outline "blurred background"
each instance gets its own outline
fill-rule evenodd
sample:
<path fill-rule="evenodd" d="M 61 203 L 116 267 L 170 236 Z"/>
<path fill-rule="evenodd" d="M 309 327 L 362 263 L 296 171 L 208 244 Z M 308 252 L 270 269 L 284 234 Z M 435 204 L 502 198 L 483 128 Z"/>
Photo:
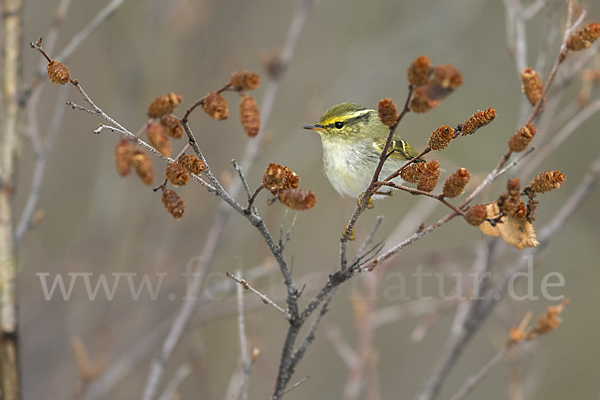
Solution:
<path fill-rule="evenodd" d="M 180 274 L 195 266 L 219 200 L 195 183 L 176 190 L 186 203 L 185 217 L 176 222 L 163 208 L 159 195 L 133 175 L 122 179 L 116 172 L 112 156 L 119 135 L 108 131 L 93 135 L 101 119 L 68 108 L 47 165 L 39 206 L 45 218 L 24 237 L 20 250 L 19 299 L 24 399 L 77 399 L 82 390 L 71 339 L 80 337 L 92 359 L 106 359 L 108 365 L 147 340 L 139 363 L 104 398 L 135 398 L 141 395 L 152 359 L 185 292 L 185 280 Z M 357 201 L 336 194 L 323 172 L 319 136 L 300 127 L 315 123 L 326 109 L 345 100 L 373 107 L 385 96 L 402 105 L 406 95 L 406 69 L 415 57 L 428 54 L 433 64 L 450 63 L 461 71 L 465 84 L 428 114 L 408 115 L 399 128 L 400 136 L 422 151 L 431 132 L 441 125 L 455 126 L 480 109 L 495 108 L 498 116 L 492 124 L 435 155 L 447 174 L 464 165 L 471 173 L 474 185 L 482 180 L 507 150 L 507 141 L 519 124 L 521 82 L 507 43 L 505 7 L 501 1 L 320 0 L 311 10 L 288 69 L 284 72 L 261 155 L 246 177 L 254 189 L 270 161 L 286 165 L 302 178 L 301 188 L 313 190 L 319 202 L 313 210 L 299 213 L 286 254 L 299 285 L 307 284 L 303 305 L 339 266 L 339 237 Z M 183 96 L 184 104 L 174 112 L 179 118 L 196 99 L 226 84 L 232 72 L 243 68 L 260 73 L 264 85 L 253 93 L 260 105 L 267 79 L 258 54 L 281 48 L 299 1 L 249 0 L 128 0 L 69 58 L 69 70 L 100 108 L 134 133 L 147 121 L 147 107 L 154 97 L 172 91 Z M 596 189 L 535 263 L 534 292 L 540 300 L 507 302 L 485 323 L 451 373 L 440 398 L 448 398 L 506 343 L 510 323 L 517 325 L 529 309 L 536 316 L 555 303 L 542 298 L 539 285 L 546 272 L 561 272 L 566 285 L 550 292 L 571 299 L 559 330 L 536 341 L 533 350 L 503 362 L 467 399 L 596 399 L 599 395 L 600 348 L 592 345 L 600 335 L 598 315 L 600 192 Z M 167 366 L 166 381 L 183 362 L 192 365 L 192 372 L 180 386 L 180 398 L 222 399 L 238 362 L 239 350 L 234 291 L 216 294 L 202 304 Z M 410 337 L 424 315 L 409 316 L 380 326 L 373 339 L 380 398 L 414 398 L 432 370 L 450 330 L 453 313 L 449 312 L 417 343 Z M 356 339 L 353 300 L 365 277 L 344 285 L 333 298 L 326 323 L 293 376 L 291 384 L 309 375 L 309 380 L 285 396 L 290 399 L 342 398 L 348 371 L 324 333 L 338 327 L 350 344 Z M 456 218 L 437 232 L 411 246 L 389 262 L 388 273 L 402 272 L 407 279 L 407 296 L 415 297 L 412 275 L 420 265 L 426 272 L 449 271 L 439 264 L 467 270 L 475 257 L 474 242 L 492 240 Z M 273 268 L 253 283 L 280 304 L 284 304 L 282 280 L 260 235 L 241 216 L 232 214 L 204 285 L 207 289 L 226 282 L 225 271 Z M 536 222 L 538 229 L 550 220 L 569 197 L 598 154 L 600 115 L 588 119 L 536 172 L 559 169 L 568 177 L 563 189 L 541 197 Z M 276 311 L 247 294 L 247 331 L 249 346 L 261 349 L 250 379 L 250 398 L 264 398 L 271 396 L 287 323 Z M 236 93 L 226 93 L 232 114 L 229 120 L 217 123 L 198 110 L 189 121 L 214 174 L 225 183 L 237 178 L 229 161 L 242 156 L 247 140 L 239 123 Z M 47 302 L 38 273 L 49 273 L 49 285 L 56 274 L 76 273 L 102 274 L 127 273 L 150 274 L 155 285 L 157 274 L 166 274 L 155 301 L 145 291 L 134 301 L 124 278 L 110 301 L 101 293 L 91 302 L 80 280 L 67 302 L 57 293 Z M 375 238 L 389 247 L 405 237 L 390 237 L 399 224 L 420 200 L 402 193 L 378 203 L 361 217 L 355 231 L 358 240 L 349 246 L 352 256 L 380 214 L 386 217 Z M 56 53 L 104 7 L 108 1 L 73 0 L 60 32 Z M 26 2 L 24 31 L 26 44 L 44 35 L 51 27 L 58 0 Z M 24 141 L 15 213 L 19 216 L 27 197 L 35 160 L 29 145 Z M 39 106 L 38 123 L 43 134 L 48 130 L 60 88 L 47 83 Z M 532 67 L 543 39 L 545 10 L 527 24 L 529 60 Z M 285 210 L 281 204 L 267 205 L 264 192 L 256 203 L 271 232 L 277 235 Z M 29 83 L 42 62 L 39 52 L 24 49 L 24 81 Z M 398 281 L 382 279 L 377 291 L 377 309 L 403 303 L 386 295 Z M 476 202 L 493 201 L 502 191 L 507 178 L 519 175 L 514 169 L 481 195 Z M 572 105 L 582 81 L 575 79 L 556 114 Z M 439 282 L 432 279 L 425 285 L 424 294 L 436 296 Z M 445 209 L 431 207 L 428 225 L 447 213 Z M 74 87 L 69 87 L 67 99 L 82 105 L 83 99 Z M 153 156 L 157 185 L 162 178 L 163 161 Z M 600 8 L 588 1 L 589 19 L 599 21 Z M 505 259 L 518 258 L 519 250 L 502 246 Z M 565 26 L 565 5 L 560 3 L 558 30 Z M 519 381 L 523 398 L 508 392 Z M 547 138 L 562 126 L 548 126 Z M 182 140 L 174 143 L 175 153 L 186 143 Z M 287 215 L 286 228 L 294 215 Z"/>

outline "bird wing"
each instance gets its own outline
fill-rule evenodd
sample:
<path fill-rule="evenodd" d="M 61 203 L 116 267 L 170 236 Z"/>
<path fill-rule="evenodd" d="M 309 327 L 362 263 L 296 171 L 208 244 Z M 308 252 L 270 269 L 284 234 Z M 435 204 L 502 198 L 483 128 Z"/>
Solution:
<path fill-rule="evenodd" d="M 409 160 L 415 157 L 419 154 L 416 150 L 405 141 L 397 136 L 395 136 L 391 143 L 388 152 L 391 152 L 390 158 L 405 160 Z M 379 152 L 383 151 L 387 138 L 384 140 L 380 140 L 375 143 L 375 147 L 377 148 Z M 421 157 L 415 161 L 419 162 L 424 161 Z"/>

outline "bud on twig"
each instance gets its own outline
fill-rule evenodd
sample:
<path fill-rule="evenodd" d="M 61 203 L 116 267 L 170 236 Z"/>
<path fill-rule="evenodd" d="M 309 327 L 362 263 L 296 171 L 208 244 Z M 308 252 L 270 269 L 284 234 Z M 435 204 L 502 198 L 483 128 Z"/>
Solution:
<path fill-rule="evenodd" d="M 151 185 L 154 180 L 154 176 L 153 167 L 151 162 L 147 154 L 141 149 L 136 149 L 133 154 L 132 160 L 132 164 L 136 172 L 143 182 L 147 185 Z"/>
<path fill-rule="evenodd" d="M 123 138 L 117 143 L 115 149 L 115 155 L 114 159 L 117 170 L 120 176 L 126 176 L 130 174 L 131 170 L 133 152 L 131 144 L 127 139 Z"/>
<path fill-rule="evenodd" d="M 316 205 L 317 200 L 312 191 L 307 191 L 296 189 L 289 189 L 282 191 L 279 195 L 279 201 L 286 206 L 291 209 L 296 210 L 307 210 L 312 208 Z"/>
<path fill-rule="evenodd" d="M 536 133 L 537 133 L 537 129 L 532 124 L 528 124 L 522 127 L 517 130 L 509 140 L 508 144 L 510 151 L 515 152 L 521 152 L 527 148 L 533 139 Z"/>
<path fill-rule="evenodd" d="M 260 128 L 260 118 L 258 106 L 254 98 L 247 95 L 242 95 L 239 107 L 241 123 L 247 136 L 254 137 L 258 135 Z"/>
<path fill-rule="evenodd" d="M 64 85 L 70 81 L 70 75 L 67 67 L 62 63 L 58 63 L 55 59 L 47 65 L 47 71 L 49 79 L 52 83 Z"/>
<path fill-rule="evenodd" d="M 200 175 L 206 170 L 206 166 L 204 162 L 202 162 L 199 158 L 194 155 L 188 154 L 184 154 L 179 158 L 178 163 L 188 170 L 190 172 L 196 175 Z"/>
<path fill-rule="evenodd" d="M 592 45 L 600 36 L 600 23 L 591 23 L 575 32 L 568 38 L 567 43 L 567 47 L 569 50 L 576 51 L 582 50 Z"/>
<path fill-rule="evenodd" d="M 493 121 L 496 116 L 496 112 L 494 108 L 489 108 L 484 111 L 479 110 L 475 113 L 466 121 L 462 125 L 462 136 L 470 135 L 474 133 L 480 128 L 487 125 Z"/>
<path fill-rule="evenodd" d="M 450 141 L 454 138 L 454 129 L 448 126 L 443 126 L 438 128 L 432 133 L 430 138 L 428 142 L 429 147 L 433 150 L 440 151 L 449 145 Z"/>
<path fill-rule="evenodd" d="M 165 172 L 167 178 L 175 187 L 186 185 L 189 179 L 189 175 L 188 170 L 177 162 L 172 162 L 167 165 Z"/>
<path fill-rule="evenodd" d="M 460 168 L 450 175 L 446 180 L 443 187 L 443 196 L 449 198 L 455 198 L 461 195 L 464 191 L 464 189 L 469 181 L 470 175 L 468 171 L 464 168 Z"/>
<path fill-rule="evenodd" d="M 440 171 L 439 164 L 435 159 L 430 161 L 426 162 L 421 175 L 418 181 L 417 185 L 417 189 L 427 192 L 432 192 L 435 188 L 439 179 L 439 175 Z"/>
<path fill-rule="evenodd" d="M 383 124 L 387 126 L 391 126 L 395 125 L 399 117 L 398 111 L 396 106 L 390 98 L 386 98 L 378 102 L 378 114 L 380 119 Z"/>
<path fill-rule="evenodd" d="M 161 200 L 164 206 L 168 211 L 175 219 L 179 219 L 183 216 L 185 207 L 183 200 L 177 195 L 177 193 L 172 190 L 164 189 Z"/>
<path fill-rule="evenodd" d="M 161 117 L 160 122 L 165 128 L 165 133 L 169 136 L 175 139 L 179 139 L 183 137 L 184 129 L 180 122 L 178 118 L 171 114 L 166 114 Z"/>
<path fill-rule="evenodd" d="M 428 81 L 431 70 L 431 66 L 430 59 L 426 56 L 420 56 L 415 59 L 412 63 L 408 69 L 407 76 L 409 83 L 417 87 L 424 85 Z"/>
<path fill-rule="evenodd" d="M 169 139 L 165 131 L 165 127 L 159 122 L 152 121 L 148 123 L 147 129 L 147 133 L 150 144 L 157 150 L 165 157 L 170 157 L 172 152 L 172 147 Z"/>
<path fill-rule="evenodd" d="M 275 163 L 271 163 L 264 172 L 262 181 L 265 188 L 270 191 L 274 195 L 276 195 L 284 190 L 298 188 L 300 179 L 296 173 L 291 171 L 286 167 Z"/>
<path fill-rule="evenodd" d="M 417 183 L 423 171 L 425 166 L 425 162 L 414 162 L 406 167 L 404 170 L 402 170 L 400 175 L 403 180 L 409 183 Z"/>
<path fill-rule="evenodd" d="M 466 215 L 465 219 L 470 225 L 477 226 L 481 225 L 487 218 L 487 211 L 485 205 L 478 204 L 470 207 L 466 210 L 465 215 Z"/>
<path fill-rule="evenodd" d="M 229 111 L 227 107 L 227 102 L 225 98 L 216 92 L 210 92 L 206 97 L 202 105 L 203 110 L 211 117 L 217 120 L 226 120 L 229 116 Z"/>
<path fill-rule="evenodd" d="M 260 84 L 260 79 L 258 74 L 246 70 L 242 70 L 233 73 L 231 77 L 230 85 L 239 90 L 247 91 L 248 90 L 253 90 L 258 88 Z"/>
<path fill-rule="evenodd" d="M 535 105 L 541 96 L 543 89 L 543 85 L 539 75 L 536 71 L 531 68 L 526 68 L 521 72 L 522 88 L 532 106 Z"/>
<path fill-rule="evenodd" d="M 148 112 L 148 116 L 152 118 L 160 118 L 164 115 L 171 113 L 183 100 L 182 95 L 177 95 L 172 92 L 171 93 L 161 96 L 155 98 L 149 106 Z"/>
<path fill-rule="evenodd" d="M 565 180 L 566 180 L 566 176 L 558 170 L 551 172 L 545 172 L 541 173 L 534 178 L 529 185 L 532 190 L 537 193 L 545 193 L 561 187 Z"/>

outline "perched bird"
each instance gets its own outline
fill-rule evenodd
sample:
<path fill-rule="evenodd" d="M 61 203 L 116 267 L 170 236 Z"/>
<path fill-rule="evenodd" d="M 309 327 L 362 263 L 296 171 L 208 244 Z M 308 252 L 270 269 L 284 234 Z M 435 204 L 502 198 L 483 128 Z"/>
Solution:
<path fill-rule="evenodd" d="M 362 107 L 352 103 L 343 103 L 332 107 L 326 111 L 317 124 L 304 126 L 304 128 L 316 131 L 321 138 L 323 149 L 324 170 L 331 184 L 337 192 L 356 198 L 360 197 L 370 184 L 389 134 L 389 127 L 382 123 L 376 110 Z M 419 153 L 395 133 L 389 149 L 390 155 L 384 165 L 380 175 L 380 179 L 386 178 Z M 374 198 L 393 194 L 394 189 L 387 187 L 382 187 Z M 405 184 L 401 178 L 397 177 L 392 181 L 398 184 Z"/>

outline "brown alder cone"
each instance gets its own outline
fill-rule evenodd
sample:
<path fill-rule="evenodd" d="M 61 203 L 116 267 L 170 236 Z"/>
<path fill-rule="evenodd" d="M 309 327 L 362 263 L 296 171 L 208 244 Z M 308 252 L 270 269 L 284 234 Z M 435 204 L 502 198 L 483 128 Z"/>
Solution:
<path fill-rule="evenodd" d="M 206 164 L 199 159 L 199 158 L 194 155 L 188 154 L 184 154 L 179 158 L 178 163 L 184 167 L 190 172 L 196 175 L 202 174 L 206 169 Z"/>
<path fill-rule="evenodd" d="M 154 176 L 153 167 L 151 162 L 147 154 L 141 149 L 135 149 L 133 155 L 132 160 L 132 164 L 136 172 L 143 182 L 147 185 L 151 185 L 154 180 Z"/>
<path fill-rule="evenodd" d="M 430 192 L 434 190 L 439 178 L 440 171 L 439 164 L 435 159 L 430 161 L 426 162 L 421 175 L 417 184 L 417 189 L 427 192 Z"/>
<path fill-rule="evenodd" d="M 227 107 L 227 102 L 225 98 L 216 92 L 210 92 L 206 97 L 202 105 L 202 109 L 210 116 L 216 120 L 226 120 L 229 116 L 229 110 Z"/>
<path fill-rule="evenodd" d="M 538 174 L 530 183 L 530 189 L 537 193 L 545 193 L 561 187 L 565 180 L 566 180 L 566 176 L 558 170 L 551 172 L 545 172 Z"/>
<path fill-rule="evenodd" d="M 167 178 L 175 187 L 186 185 L 189 179 L 189 174 L 187 169 L 183 166 L 176 162 L 172 162 L 167 165 L 165 172 Z"/>
<path fill-rule="evenodd" d="M 167 135 L 175 139 L 179 139 L 183 137 L 184 129 L 180 122 L 178 118 L 171 114 L 166 114 L 161 117 L 160 122 L 164 127 Z"/>
<path fill-rule="evenodd" d="M 264 172 L 262 181 L 265 188 L 275 195 L 289 189 L 297 189 L 299 185 L 300 177 L 297 176 L 295 172 L 290 171 L 287 167 L 279 165 L 280 164 L 271 163 Z"/>
<path fill-rule="evenodd" d="M 416 87 L 424 85 L 429 79 L 429 75 L 431 71 L 431 66 L 430 59 L 426 56 L 422 56 L 418 57 L 413 61 L 408 69 L 407 74 L 407 78 L 410 84 L 416 86 Z"/>
<path fill-rule="evenodd" d="M 260 85 L 260 78 L 258 74 L 246 70 L 243 70 L 232 73 L 231 78 L 230 85 L 238 89 L 244 91 L 257 89 Z"/>
<path fill-rule="evenodd" d="M 536 133 L 537 133 L 537 129 L 532 124 L 528 124 L 522 127 L 517 130 L 509 140 L 508 144 L 510 151 L 515 152 L 521 152 L 527 148 L 533 139 Z"/>
<path fill-rule="evenodd" d="M 147 134 L 150 144 L 157 150 L 165 157 L 170 157 L 172 152 L 172 146 L 170 141 L 167 135 L 165 127 L 161 123 L 154 121 L 148 123 L 147 130 Z"/>
<path fill-rule="evenodd" d="M 450 175 L 446 180 L 443 187 L 443 196 L 450 198 L 455 198 L 459 196 L 463 193 L 466 186 L 469 181 L 470 177 L 470 173 L 464 168 L 460 168 Z"/>
<path fill-rule="evenodd" d="M 117 144 L 115 148 L 115 155 L 114 159 L 118 174 L 121 176 L 126 176 L 130 174 L 132 165 L 133 150 L 130 142 L 126 138 L 122 138 Z"/>
<path fill-rule="evenodd" d="M 286 206 L 291 209 L 296 210 L 307 210 L 312 208 L 316 205 L 317 200 L 312 191 L 307 191 L 296 189 L 288 189 L 283 191 L 279 195 L 279 201 Z"/>
<path fill-rule="evenodd" d="M 485 205 L 478 204 L 468 208 L 465 213 L 466 215 L 466 220 L 470 225 L 477 226 L 481 225 L 487 218 L 487 211 Z"/>
<path fill-rule="evenodd" d="M 177 194 L 174 190 L 164 189 L 161 200 L 164 206 L 172 216 L 176 219 L 180 219 L 184 214 L 185 206 L 183 201 Z"/>
<path fill-rule="evenodd" d="M 539 74 L 531 68 L 525 68 L 521 73 L 522 89 L 529 101 L 532 106 L 535 105 L 541 96 L 542 95 L 543 87 Z"/>
<path fill-rule="evenodd" d="M 67 67 L 62 63 L 58 63 L 55 59 L 47 65 L 47 73 L 50 81 L 55 84 L 59 84 L 64 85 L 70 81 L 70 74 Z"/>
<path fill-rule="evenodd" d="M 438 128 L 432 133 L 430 138 L 428 142 L 429 147 L 433 150 L 440 151 L 447 147 L 454 136 L 454 129 L 448 126 L 443 126 Z"/>
<path fill-rule="evenodd" d="M 171 93 L 161 96 L 156 97 L 149 106 L 147 115 L 152 118 L 160 118 L 164 115 L 171 113 L 183 100 L 182 95 L 177 95 L 172 92 Z"/>
<path fill-rule="evenodd" d="M 470 117 L 462 125 L 462 136 L 470 135 L 474 133 L 480 128 L 492 122 L 496 116 L 496 112 L 494 108 L 489 108 L 484 111 L 479 110 Z"/>
<path fill-rule="evenodd" d="M 567 43 L 567 47 L 569 50 L 576 51 L 582 50 L 592 45 L 600 36 L 600 23 L 591 23 L 575 32 L 568 38 Z"/>
<path fill-rule="evenodd" d="M 417 183 L 422 173 L 425 166 L 425 162 L 415 162 L 406 167 L 401 173 L 400 175 L 403 180 L 409 183 Z"/>
<path fill-rule="evenodd" d="M 254 137 L 258 135 L 260 128 L 260 116 L 258 106 L 254 98 L 247 95 L 242 95 L 239 107 L 241 123 L 247 136 Z"/>
<path fill-rule="evenodd" d="M 390 98 L 386 98 L 378 102 L 378 114 L 380 119 L 383 124 L 387 126 L 391 126 L 395 125 L 399 117 L 398 111 L 396 106 Z"/>

